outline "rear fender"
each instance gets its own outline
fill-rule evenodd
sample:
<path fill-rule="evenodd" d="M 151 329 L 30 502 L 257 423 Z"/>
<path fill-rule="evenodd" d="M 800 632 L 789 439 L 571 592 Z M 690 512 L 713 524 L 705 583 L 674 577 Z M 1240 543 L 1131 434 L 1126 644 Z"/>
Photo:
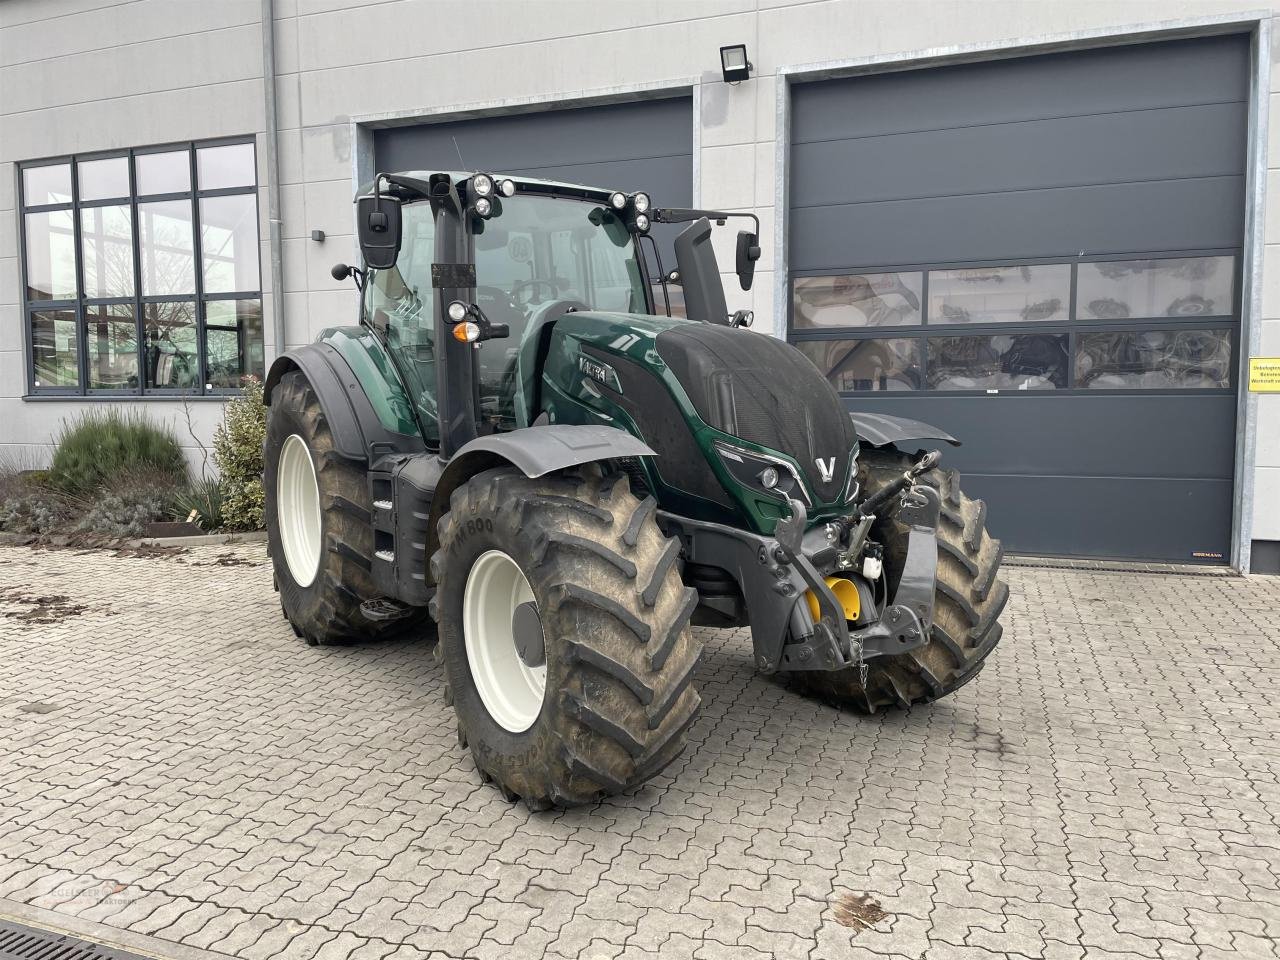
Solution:
<path fill-rule="evenodd" d="M 849 412 L 861 442 L 873 447 L 882 447 L 909 441 L 926 440 L 940 440 L 959 447 L 960 441 L 941 429 L 913 419 L 862 412 Z"/>
<path fill-rule="evenodd" d="M 391 431 L 384 426 L 356 376 L 339 350 L 324 341 L 289 350 L 273 362 L 264 384 L 264 403 L 269 406 L 274 388 L 285 374 L 294 370 L 302 372 L 315 392 L 333 438 L 335 451 L 345 458 L 371 462 L 379 455 L 390 452 L 416 453 L 426 449 L 420 437 Z"/>

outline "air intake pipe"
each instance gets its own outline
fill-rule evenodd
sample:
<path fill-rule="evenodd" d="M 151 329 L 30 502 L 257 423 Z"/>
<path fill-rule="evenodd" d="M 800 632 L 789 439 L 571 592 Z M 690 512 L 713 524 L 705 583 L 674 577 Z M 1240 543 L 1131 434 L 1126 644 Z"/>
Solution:
<path fill-rule="evenodd" d="M 675 253 L 683 290 L 686 314 L 689 319 L 721 325 L 729 324 L 727 305 L 715 254 L 711 241 L 712 228 L 709 220 L 702 216 L 677 236 L 674 242 Z"/>

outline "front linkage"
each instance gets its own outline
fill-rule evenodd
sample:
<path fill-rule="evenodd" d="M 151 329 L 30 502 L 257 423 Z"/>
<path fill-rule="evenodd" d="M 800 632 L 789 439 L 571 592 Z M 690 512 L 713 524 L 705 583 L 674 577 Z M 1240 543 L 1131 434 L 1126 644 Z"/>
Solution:
<path fill-rule="evenodd" d="M 667 535 L 680 537 L 686 561 L 727 569 L 736 575 L 746 606 L 759 671 L 838 671 L 857 666 L 865 681 L 866 658 L 907 652 L 927 644 L 933 618 L 937 568 L 937 528 L 942 502 L 937 488 L 917 481 L 936 467 L 941 456 L 935 451 L 922 455 L 910 468 L 858 505 L 853 514 L 807 531 L 807 512 L 800 500 L 790 499 L 791 517 L 778 522 L 772 537 L 659 511 L 658 522 Z M 879 519 L 892 519 L 908 529 L 908 552 L 894 596 L 879 610 L 867 578 L 857 575 L 871 527 Z M 843 606 L 826 580 L 829 575 L 849 575 L 860 597 L 858 618 L 851 626 Z M 816 599 L 819 616 L 813 617 L 805 593 Z M 878 556 L 866 550 L 877 573 L 880 563 Z"/>

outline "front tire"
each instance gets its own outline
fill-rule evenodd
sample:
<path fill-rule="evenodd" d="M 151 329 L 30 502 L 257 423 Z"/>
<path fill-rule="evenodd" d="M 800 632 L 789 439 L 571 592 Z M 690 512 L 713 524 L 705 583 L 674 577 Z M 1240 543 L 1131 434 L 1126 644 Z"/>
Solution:
<path fill-rule="evenodd" d="M 510 467 L 480 473 L 455 491 L 438 529 L 440 548 L 431 560 L 440 641 L 435 654 L 443 661 L 462 746 L 469 749 L 482 778 L 494 781 L 508 800 L 523 799 L 533 809 L 581 804 L 633 787 L 657 774 L 681 753 L 701 702 L 692 683 L 702 648 L 687 625 L 698 597 L 682 584 L 677 566 L 679 543 L 664 536 L 654 521 L 655 501 L 635 499 L 624 476 L 604 477 L 591 466 L 581 473 L 530 479 Z"/>
<path fill-rule="evenodd" d="M 1008 586 L 997 577 L 1003 554 L 1001 543 L 986 532 L 986 504 L 962 494 L 958 472 L 933 470 L 920 481 L 938 488 L 943 504 L 937 530 L 938 558 L 934 619 L 928 644 L 903 654 L 868 659 L 865 686 L 856 669 L 829 672 L 803 671 L 791 674 L 802 689 L 829 702 L 869 714 L 886 707 L 906 708 L 951 694 L 976 677 L 1003 635 L 998 619 L 1009 597 Z M 869 495 L 909 468 L 913 459 L 893 450 L 864 450 L 860 456 L 862 488 Z M 878 520 L 870 535 L 885 547 L 885 572 L 891 597 L 896 590 L 906 557 L 908 527 L 891 520 Z"/>
<path fill-rule="evenodd" d="M 336 640 L 373 638 L 387 632 L 388 626 L 367 620 L 360 612 L 360 603 L 378 595 L 371 578 L 373 539 L 364 463 L 344 458 L 335 451 L 331 431 L 313 388 L 299 370 L 286 373 L 272 392 L 264 448 L 265 515 L 269 548 L 284 614 L 296 634 L 312 645 Z"/>

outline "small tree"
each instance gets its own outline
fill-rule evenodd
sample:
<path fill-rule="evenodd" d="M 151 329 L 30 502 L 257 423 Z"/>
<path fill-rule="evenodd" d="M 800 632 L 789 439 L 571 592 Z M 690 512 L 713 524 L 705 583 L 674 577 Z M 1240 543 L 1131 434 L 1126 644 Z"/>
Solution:
<path fill-rule="evenodd" d="M 224 409 L 223 420 L 216 429 L 213 441 L 213 458 L 220 474 L 223 495 L 222 516 L 225 528 L 235 530 L 261 530 L 264 526 L 265 497 L 262 480 L 263 468 L 263 447 L 265 439 L 267 410 L 263 402 L 264 392 L 262 383 L 256 378 L 248 377 L 244 380 L 241 395 L 228 402 Z"/>

